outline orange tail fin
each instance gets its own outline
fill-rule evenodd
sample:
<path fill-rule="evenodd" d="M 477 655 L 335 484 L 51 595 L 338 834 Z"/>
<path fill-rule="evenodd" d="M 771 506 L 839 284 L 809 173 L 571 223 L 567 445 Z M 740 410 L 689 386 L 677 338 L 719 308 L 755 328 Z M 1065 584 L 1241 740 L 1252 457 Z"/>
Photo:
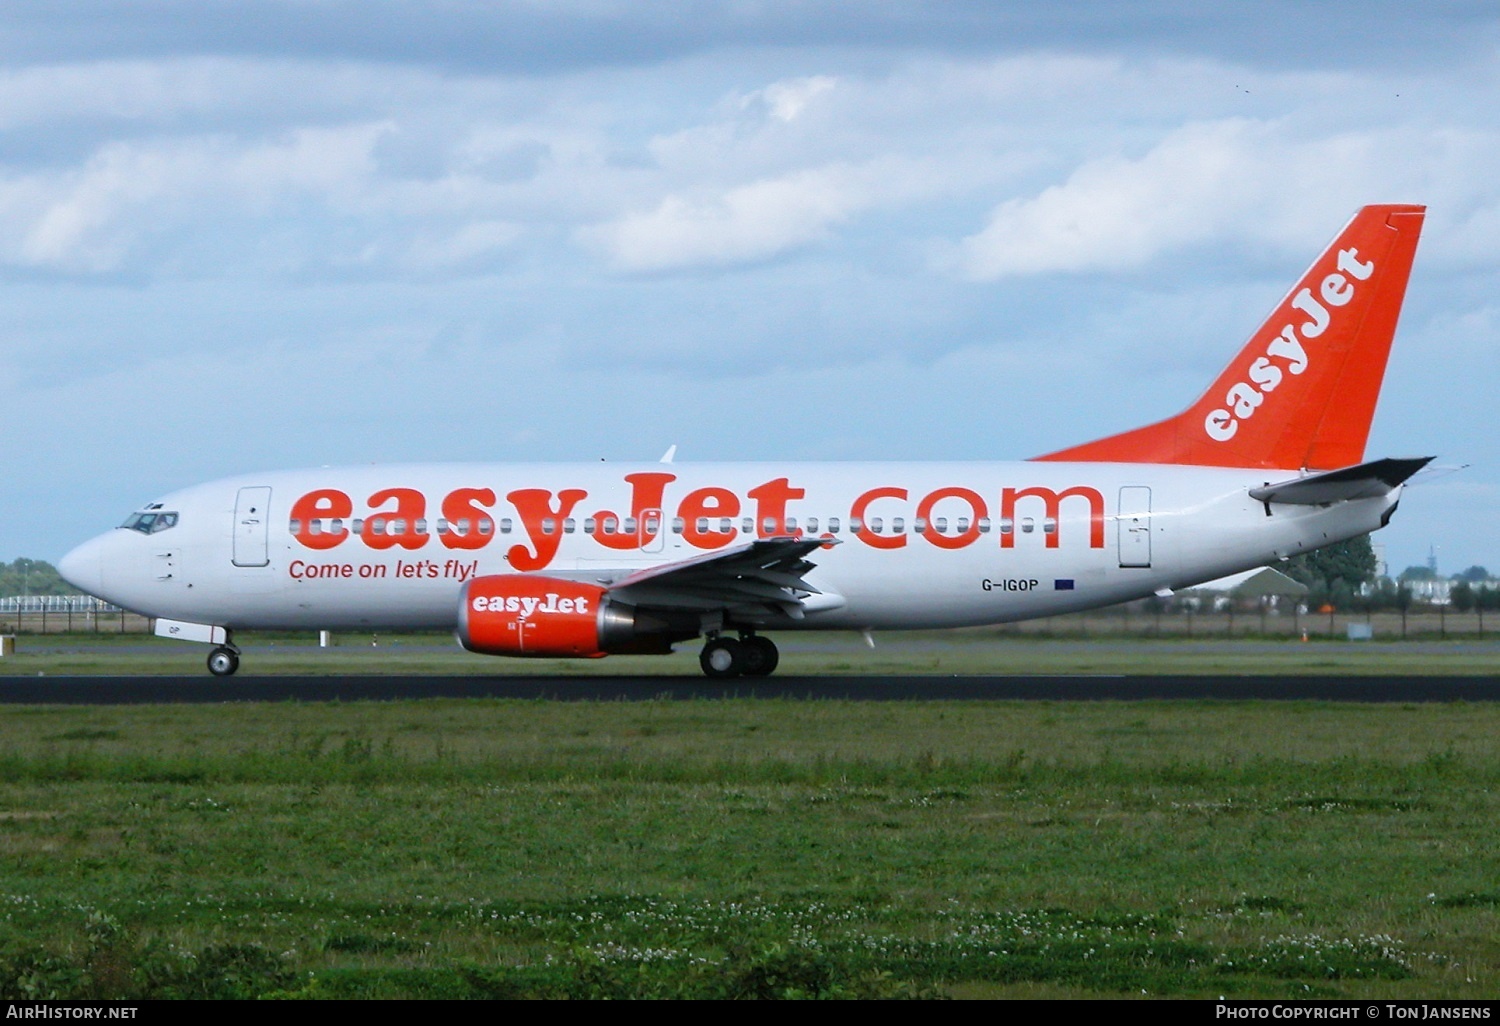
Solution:
<path fill-rule="evenodd" d="M 1038 457 L 1045 461 L 1118 462 L 1291 469 L 1334 469 L 1361 463 L 1425 212 L 1423 205 L 1379 205 L 1362 208 L 1290 292 L 1205 394 L 1182 414 L 1151 425 Z"/>

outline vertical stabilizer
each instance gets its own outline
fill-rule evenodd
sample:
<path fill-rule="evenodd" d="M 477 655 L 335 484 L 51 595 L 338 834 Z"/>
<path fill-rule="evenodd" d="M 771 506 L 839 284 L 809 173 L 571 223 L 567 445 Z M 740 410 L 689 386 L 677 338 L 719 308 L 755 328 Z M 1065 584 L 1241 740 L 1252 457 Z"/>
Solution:
<path fill-rule="evenodd" d="M 1362 208 L 1277 307 L 1205 394 L 1184 413 L 1152 425 L 1038 457 L 1044 461 L 1120 462 L 1293 469 L 1334 469 L 1361 463 L 1424 216 L 1425 206 L 1379 205 Z"/>

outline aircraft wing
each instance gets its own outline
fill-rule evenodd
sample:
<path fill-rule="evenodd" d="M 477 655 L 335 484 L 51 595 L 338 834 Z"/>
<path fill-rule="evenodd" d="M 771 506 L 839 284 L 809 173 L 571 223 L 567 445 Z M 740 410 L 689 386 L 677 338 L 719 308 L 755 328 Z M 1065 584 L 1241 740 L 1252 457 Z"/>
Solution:
<path fill-rule="evenodd" d="M 609 594 L 636 607 L 763 614 L 770 610 L 800 621 L 806 609 L 804 602 L 812 596 L 820 596 L 818 608 L 835 608 L 844 604 L 840 596 L 826 595 L 804 579 L 816 565 L 803 557 L 831 541 L 823 538 L 774 537 L 757 540 L 691 559 L 634 571 L 610 584 Z"/>
<path fill-rule="evenodd" d="M 1250 495 L 1260 502 L 1299 505 L 1326 505 L 1331 503 L 1386 495 L 1427 465 L 1434 457 L 1418 458 L 1387 458 L 1328 472 L 1267 485 L 1250 490 Z"/>

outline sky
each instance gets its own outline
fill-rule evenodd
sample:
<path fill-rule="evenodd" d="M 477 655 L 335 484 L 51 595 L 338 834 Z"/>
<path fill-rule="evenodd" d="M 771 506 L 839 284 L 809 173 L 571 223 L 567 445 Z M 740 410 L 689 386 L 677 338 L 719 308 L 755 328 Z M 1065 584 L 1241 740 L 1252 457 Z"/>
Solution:
<path fill-rule="evenodd" d="M 1195 400 L 1357 207 L 1372 202 L 1425 203 L 1430 209 L 1367 456 L 1433 455 L 1445 470 L 1415 482 L 1379 543 L 1393 572 L 1435 556 L 1446 574 L 1480 563 L 1500 572 L 1500 431 L 1495 430 L 1500 354 L 1500 12 L 1483 3 L 902 2 L 321 0 L 11 0 L 0 20 L 0 558 L 56 558 L 159 494 L 224 475 L 288 467 L 438 460 L 653 460 L 676 444 L 678 460 L 1021 459 L 1167 417 Z"/>

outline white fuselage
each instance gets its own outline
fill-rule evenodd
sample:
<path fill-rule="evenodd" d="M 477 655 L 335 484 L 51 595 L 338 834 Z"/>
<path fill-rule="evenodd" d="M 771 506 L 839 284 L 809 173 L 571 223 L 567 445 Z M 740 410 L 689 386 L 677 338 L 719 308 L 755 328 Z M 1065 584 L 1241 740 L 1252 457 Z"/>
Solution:
<path fill-rule="evenodd" d="M 831 539 L 807 558 L 816 565 L 805 580 L 817 588 L 800 620 L 767 617 L 762 627 L 888 629 L 991 624 L 1096 607 L 1207 581 L 1377 529 L 1400 493 L 1324 506 L 1267 505 L 1250 497 L 1248 489 L 1297 476 L 1297 472 L 1134 464 L 1019 462 L 873 463 L 600 464 L 421 464 L 279 472 L 226 479 L 169 494 L 148 510 L 177 516 L 169 528 L 112 530 L 69 553 L 61 568 L 75 584 L 129 609 L 161 618 L 234 628 L 454 628 L 461 587 L 471 578 L 520 572 L 609 584 L 631 571 L 697 558 L 754 538 L 803 534 Z"/>

